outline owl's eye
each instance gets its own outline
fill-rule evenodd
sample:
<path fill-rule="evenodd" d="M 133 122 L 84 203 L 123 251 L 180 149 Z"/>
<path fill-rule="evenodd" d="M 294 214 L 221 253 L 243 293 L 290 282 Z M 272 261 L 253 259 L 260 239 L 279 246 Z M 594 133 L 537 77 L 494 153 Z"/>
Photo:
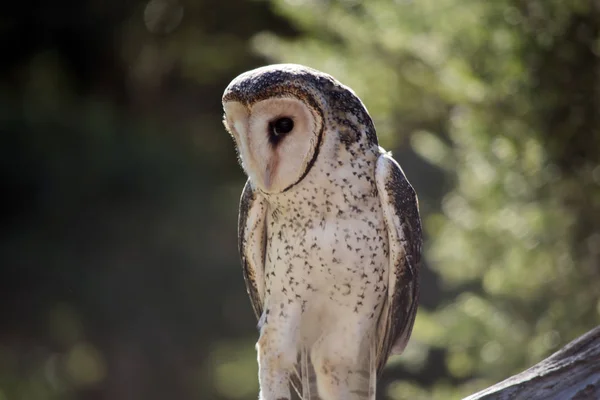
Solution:
<path fill-rule="evenodd" d="M 294 126 L 294 123 L 292 119 L 288 117 L 282 117 L 270 123 L 270 133 L 275 136 L 281 136 L 290 132 L 291 132 Z"/>

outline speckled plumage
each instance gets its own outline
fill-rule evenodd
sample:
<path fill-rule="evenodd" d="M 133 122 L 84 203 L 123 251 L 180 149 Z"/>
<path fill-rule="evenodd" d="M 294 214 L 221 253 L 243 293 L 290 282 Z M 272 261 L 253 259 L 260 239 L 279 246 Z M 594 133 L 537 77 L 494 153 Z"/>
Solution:
<path fill-rule="evenodd" d="M 376 379 L 392 350 L 402 351 L 408 341 L 416 313 L 418 293 L 418 268 L 421 250 L 421 229 L 416 196 L 399 166 L 378 145 L 374 127 L 366 108 L 353 92 L 328 75 L 302 66 L 285 64 L 260 68 L 241 75 L 232 81 L 223 95 L 224 105 L 237 103 L 236 118 L 226 115 L 226 125 L 236 141 L 242 164 L 249 176 L 241 198 L 239 225 L 239 244 L 247 287 L 259 323 L 260 337 L 257 345 L 262 400 L 290 399 L 289 381 L 305 399 L 374 399 Z M 289 144 L 265 144 L 262 119 L 254 120 L 252 114 L 260 102 L 290 98 L 293 103 L 266 107 L 266 121 L 282 117 L 288 111 L 298 124 L 306 120 L 306 131 L 292 132 L 293 138 L 282 137 Z M 290 173 L 276 173 L 295 157 L 303 157 L 303 161 Z M 297 154 L 285 147 L 298 141 L 296 148 L 305 150 L 306 154 Z M 266 154 L 269 159 L 262 170 L 257 154 Z M 295 114 L 295 107 L 307 107 Z M 301 140 L 311 141 L 303 146 Z"/>

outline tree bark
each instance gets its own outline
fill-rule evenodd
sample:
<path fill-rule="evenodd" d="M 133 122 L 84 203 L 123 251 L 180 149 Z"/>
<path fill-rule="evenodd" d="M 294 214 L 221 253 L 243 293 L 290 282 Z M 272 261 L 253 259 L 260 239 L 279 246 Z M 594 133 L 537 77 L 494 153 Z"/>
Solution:
<path fill-rule="evenodd" d="M 525 371 L 468 397 L 463 400 L 538 400 L 587 400 L 600 399 L 600 326 L 573 341 L 548 358 Z"/>

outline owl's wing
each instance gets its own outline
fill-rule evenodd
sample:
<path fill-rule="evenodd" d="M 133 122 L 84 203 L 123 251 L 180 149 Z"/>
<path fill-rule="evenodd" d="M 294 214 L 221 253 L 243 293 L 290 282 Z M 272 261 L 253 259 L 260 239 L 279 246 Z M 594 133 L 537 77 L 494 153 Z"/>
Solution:
<path fill-rule="evenodd" d="M 403 351 L 411 335 L 418 305 L 419 284 L 418 277 L 422 246 L 422 234 L 417 195 L 398 164 L 389 154 L 385 153 L 378 158 L 376 169 L 376 182 L 385 222 L 388 231 L 390 260 L 387 302 L 384 306 L 379 323 L 379 334 L 377 356 L 377 372 L 381 372 L 391 352 L 398 354 Z"/>
<path fill-rule="evenodd" d="M 266 223 L 267 203 L 263 196 L 256 192 L 252 187 L 250 179 L 248 179 L 243 190 L 240 201 L 238 225 L 238 241 L 239 249 L 247 291 L 251 301 L 253 309 L 257 318 L 260 319 L 263 310 L 264 290 L 264 284 L 265 278 L 264 273 L 266 241 Z"/>

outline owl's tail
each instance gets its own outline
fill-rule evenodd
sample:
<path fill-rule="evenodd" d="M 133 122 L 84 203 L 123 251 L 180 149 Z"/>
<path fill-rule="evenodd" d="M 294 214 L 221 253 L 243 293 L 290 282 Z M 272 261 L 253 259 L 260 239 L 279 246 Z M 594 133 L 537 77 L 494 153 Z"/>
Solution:
<path fill-rule="evenodd" d="M 350 400 L 376 400 L 377 357 L 376 341 L 372 340 L 369 346 L 368 356 L 361 368 L 349 372 L 347 379 L 347 394 L 344 398 Z M 324 400 L 324 398 L 319 396 L 317 386 L 317 379 L 314 367 L 310 359 L 309 351 L 304 347 L 299 353 L 298 360 L 290 379 L 292 386 L 301 400 Z"/>
<path fill-rule="evenodd" d="M 301 400 L 321 400 L 318 394 L 316 375 L 314 368 L 310 359 L 309 351 L 304 346 L 300 352 L 298 357 L 298 361 L 291 376 L 291 384 Z"/>

